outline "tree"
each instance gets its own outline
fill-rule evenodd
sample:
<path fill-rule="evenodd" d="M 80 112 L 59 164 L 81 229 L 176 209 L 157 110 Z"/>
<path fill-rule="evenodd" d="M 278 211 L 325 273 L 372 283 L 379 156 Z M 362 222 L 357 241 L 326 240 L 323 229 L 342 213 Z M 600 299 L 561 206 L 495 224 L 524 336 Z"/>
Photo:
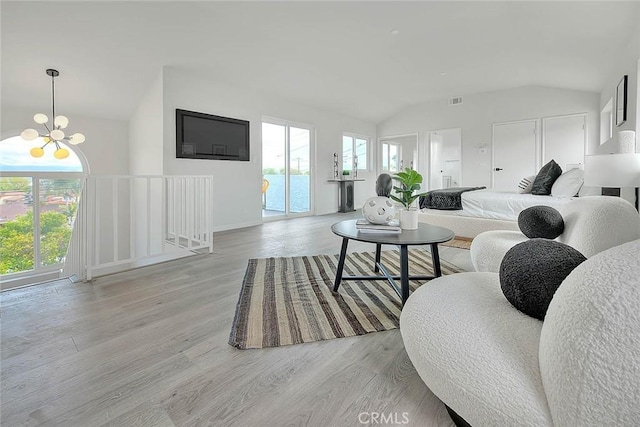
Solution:
<path fill-rule="evenodd" d="M 17 216 L 13 221 L 5 223 L 0 226 L 0 274 L 10 273 L 34 269 L 33 211 Z M 64 261 L 72 231 L 68 224 L 67 217 L 64 213 L 49 211 L 41 213 L 40 220 L 41 233 L 40 246 L 40 251 L 43 265 L 50 265 Z"/>
<path fill-rule="evenodd" d="M 24 177 L 0 177 L 0 191 L 21 191 L 26 192 L 30 190 L 31 186 L 31 179 Z"/>

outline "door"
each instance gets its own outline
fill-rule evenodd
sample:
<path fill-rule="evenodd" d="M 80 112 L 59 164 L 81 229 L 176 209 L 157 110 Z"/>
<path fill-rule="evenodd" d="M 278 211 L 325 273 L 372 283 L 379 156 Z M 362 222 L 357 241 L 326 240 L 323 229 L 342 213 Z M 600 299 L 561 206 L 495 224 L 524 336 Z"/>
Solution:
<path fill-rule="evenodd" d="M 518 182 L 524 177 L 537 174 L 536 144 L 537 136 L 537 120 L 516 122 L 498 123 L 493 124 L 493 143 L 492 186 L 495 190 L 506 191 L 516 191 Z"/>
<path fill-rule="evenodd" d="M 300 125 L 293 125 L 283 121 L 263 121 L 262 130 L 262 157 L 263 171 L 262 194 L 262 218 L 302 215 L 311 214 L 312 198 L 311 184 L 312 180 L 311 156 L 312 150 L 312 128 Z"/>
<path fill-rule="evenodd" d="M 586 114 L 579 114 L 577 115 L 561 116 L 545 118 L 542 119 L 542 164 L 545 164 L 552 159 L 565 171 L 569 169 L 568 165 L 574 165 L 583 164 L 584 160 L 586 139 Z"/>
<path fill-rule="evenodd" d="M 428 189 L 436 189 L 458 187 L 461 185 L 461 148 L 462 146 L 461 131 L 460 127 L 453 129 L 445 129 L 427 132 L 430 147 L 429 182 Z"/>

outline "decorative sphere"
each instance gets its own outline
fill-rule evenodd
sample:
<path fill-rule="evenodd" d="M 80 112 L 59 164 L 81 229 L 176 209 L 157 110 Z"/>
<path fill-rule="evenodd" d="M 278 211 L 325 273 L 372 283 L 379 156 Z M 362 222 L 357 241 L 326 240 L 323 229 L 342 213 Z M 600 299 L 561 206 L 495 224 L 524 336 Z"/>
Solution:
<path fill-rule="evenodd" d="M 54 157 L 58 159 L 63 159 L 68 157 L 69 155 L 69 151 L 63 148 L 60 148 L 54 152 Z"/>
<path fill-rule="evenodd" d="M 24 140 L 30 141 L 36 139 L 39 135 L 38 131 L 34 129 L 24 129 L 26 130 L 22 131 L 21 136 Z"/>
<path fill-rule="evenodd" d="M 377 197 L 372 197 L 366 201 L 363 207 L 363 215 L 370 223 L 379 224 L 386 224 L 395 216 L 395 206 L 390 199 L 386 197 L 379 196 Z"/>
<path fill-rule="evenodd" d="M 376 181 L 376 195 L 381 196 L 387 197 L 390 195 L 393 185 L 391 176 L 384 173 L 379 175 Z"/>
<path fill-rule="evenodd" d="M 42 148 L 38 147 L 35 147 L 30 150 L 31 157 L 32 156 L 38 158 L 43 156 L 44 155 L 44 151 Z"/>

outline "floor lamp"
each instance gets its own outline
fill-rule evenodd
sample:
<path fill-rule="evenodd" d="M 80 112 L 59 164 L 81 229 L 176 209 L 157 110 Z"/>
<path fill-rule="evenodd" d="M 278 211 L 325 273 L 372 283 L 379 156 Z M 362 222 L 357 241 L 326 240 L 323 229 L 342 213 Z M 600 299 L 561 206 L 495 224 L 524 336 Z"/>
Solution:
<path fill-rule="evenodd" d="M 631 153 L 627 154 L 612 154 L 585 156 L 584 174 L 585 173 L 584 185 L 588 186 L 603 187 L 602 195 L 615 195 L 620 196 L 620 187 L 630 187 L 635 189 L 635 206 L 638 211 L 639 205 L 640 165 L 640 153 Z"/>

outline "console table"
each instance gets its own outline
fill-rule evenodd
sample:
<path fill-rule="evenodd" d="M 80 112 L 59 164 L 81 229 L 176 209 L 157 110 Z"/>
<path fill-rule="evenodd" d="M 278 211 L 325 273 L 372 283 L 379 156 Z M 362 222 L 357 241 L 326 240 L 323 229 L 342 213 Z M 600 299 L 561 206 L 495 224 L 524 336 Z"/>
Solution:
<path fill-rule="evenodd" d="M 354 204 L 354 182 L 359 181 L 366 181 L 363 179 L 359 179 L 331 179 L 327 182 L 335 182 L 339 183 L 339 212 L 343 213 L 346 212 L 351 212 L 355 211 Z"/>

